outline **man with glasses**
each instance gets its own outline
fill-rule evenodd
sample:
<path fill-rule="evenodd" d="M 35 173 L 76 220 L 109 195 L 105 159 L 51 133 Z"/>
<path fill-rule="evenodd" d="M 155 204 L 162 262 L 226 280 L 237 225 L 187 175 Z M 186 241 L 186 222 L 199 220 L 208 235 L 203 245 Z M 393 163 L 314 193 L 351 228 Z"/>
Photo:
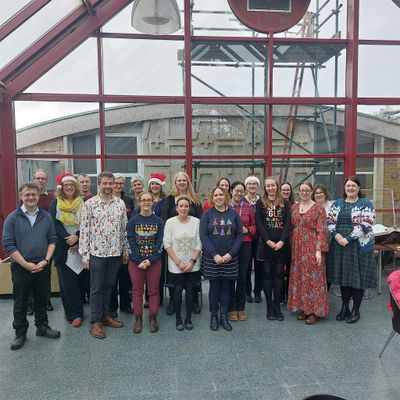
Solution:
<path fill-rule="evenodd" d="M 37 169 L 33 176 L 32 181 L 37 184 L 40 190 L 40 195 L 39 199 L 38 206 L 48 212 L 50 203 L 55 199 L 55 196 L 51 193 L 47 191 L 48 173 L 43 169 Z M 50 269 L 50 277 L 48 290 L 47 295 L 47 311 L 53 311 L 54 308 L 51 302 L 51 267 Z M 27 315 L 33 315 L 33 296 L 31 292 L 28 302 L 28 306 Z M 50 266 L 51 266 L 52 260 L 50 260 Z"/>
<path fill-rule="evenodd" d="M 111 294 L 121 263 L 128 264 L 128 246 L 126 233 L 127 217 L 125 205 L 121 199 L 113 195 L 114 183 L 114 175 L 110 172 L 102 172 L 98 177 L 99 194 L 85 202 L 81 217 L 79 249 L 85 270 L 90 268 L 90 332 L 94 338 L 102 339 L 106 337 L 104 326 L 119 328 L 124 326 L 122 321 L 112 318 L 109 307 Z"/>
<path fill-rule="evenodd" d="M 27 311 L 27 304 L 30 291 L 33 290 L 34 300 L 35 324 L 37 328 L 36 335 L 51 338 L 60 338 L 60 332 L 49 328 L 46 306 L 47 298 L 47 291 L 50 279 L 50 261 L 55 249 L 57 238 L 52 218 L 49 214 L 38 206 L 40 195 L 40 187 L 34 183 L 26 183 L 20 187 L 19 194 L 22 204 L 8 216 L 4 224 L 2 242 L 4 250 L 12 257 L 11 268 L 14 304 L 13 312 L 14 316 L 13 325 L 16 335 L 11 345 L 11 350 L 18 350 L 23 346 L 26 340 L 26 335 L 29 323 L 26 317 Z"/>

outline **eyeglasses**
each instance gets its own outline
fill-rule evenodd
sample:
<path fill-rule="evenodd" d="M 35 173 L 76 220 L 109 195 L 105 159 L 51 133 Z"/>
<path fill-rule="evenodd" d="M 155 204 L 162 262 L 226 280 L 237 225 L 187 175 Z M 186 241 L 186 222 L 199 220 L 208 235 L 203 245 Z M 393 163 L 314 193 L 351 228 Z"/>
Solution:
<path fill-rule="evenodd" d="M 118 186 L 122 186 L 125 184 L 122 182 L 115 182 L 114 185 Z"/>
<path fill-rule="evenodd" d="M 305 194 L 306 193 L 310 193 L 311 191 L 311 189 L 302 189 L 304 190 L 299 190 L 299 193 Z"/>
<path fill-rule="evenodd" d="M 143 203 L 151 203 L 154 201 L 151 199 L 142 199 L 138 202 Z"/>
<path fill-rule="evenodd" d="M 316 192 L 313 194 L 318 195 L 322 195 L 325 193 L 323 192 Z"/>

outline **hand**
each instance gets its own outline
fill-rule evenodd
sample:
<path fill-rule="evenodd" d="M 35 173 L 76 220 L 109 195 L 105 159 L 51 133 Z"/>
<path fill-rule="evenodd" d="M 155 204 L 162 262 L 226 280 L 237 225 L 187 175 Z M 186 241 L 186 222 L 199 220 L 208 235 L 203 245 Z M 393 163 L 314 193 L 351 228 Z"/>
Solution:
<path fill-rule="evenodd" d="M 343 238 L 344 237 L 340 234 L 336 234 L 334 238 L 340 245 L 340 242 Z"/>
<path fill-rule="evenodd" d="M 35 269 L 37 269 L 37 265 L 34 263 L 30 262 L 26 262 L 23 267 L 32 273 L 39 272 Z"/>
<path fill-rule="evenodd" d="M 322 265 L 322 256 L 321 251 L 319 251 L 317 250 L 315 255 L 316 257 L 317 265 L 320 266 Z"/>
<path fill-rule="evenodd" d="M 126 264 L 125 265 L 129 263 L 129 255 L 127 254 L 123 254 L 122 260 L 122 264 Z"/>
<path fill-rule="evenodd" d="M 79 246 L 75 245 L 71 247 L 70 246 L 69 251 L 71 251 L 73 253 L 78 253 L 78 247 Z"/>
<path fill-rule="evenodd" d="M 36 264 L 36 272 L 41 272 L 46 266 L 47 265 L 48 265 L 47 261 L 43 260 L 41 261 L 40 262 Z"/>
<path fill-rule="evenodd" d="M 340 245 L 344 247 L 345 246 L 349 243 L 347 239 L 346 238 L 342 238 L 339 242 Z"/>
<path fill-rule="evenodd" d="M 194 265 L 190 262 L 186 263 L 181 263 L 182 266 L 183 264 L 183 272 L 190 272 L 192 270 L 193 266 Z"/>
<path fill-rule="evenodd" d="M 218 254 L 214 256 L 214 261 L 217 263 L 215 264 L 220 264 L 224 263 L 224 261 L 222 257 Z"/>
<path fill-rule="evenodd" d="M 269 239 L 266 243 L 269 247 L 275 250 L 276 248 L 276 243 L 270 240 Z"/>
<path fill-rule="evenodd" d="M 282 241 L 278 241 L 275 246 L 275 251 L 277 251 L 281 249 L 284 245 L 284 242 Z"/>
<path fill-rule="evenodd" d="M 232 258 L 232 256 L 228 253 L 227 253 L 223 256 L 222 257 L 224 263 L 229 262 Z"/>
<path fill-rule="evenodd" d="M 243 234 L 245 234 L 249 233 L 249 229 L 247 227 L 243 226 L 242 229 Z"/>
<path fill-rule="evenodd" d="M 87 270 L 89 270 L 89 261 L 83 261 L 83 268 Z"/>
<path fill-rule="evenodd" d="M 71 235 L 64 238 L 66 239 L 66 243 L 70 246 L 71 246 L 75 245 L 78 241 L 78 236 L 76 235 Z"/>

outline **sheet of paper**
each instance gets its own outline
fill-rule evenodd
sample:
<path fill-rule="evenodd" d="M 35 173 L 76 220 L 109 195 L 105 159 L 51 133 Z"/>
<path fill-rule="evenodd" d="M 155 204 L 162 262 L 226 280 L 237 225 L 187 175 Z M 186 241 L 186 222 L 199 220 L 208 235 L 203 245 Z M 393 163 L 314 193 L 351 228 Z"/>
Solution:
<path fill-rule="evenodd" d="M 78 275 L 82 272 L 83 268 L 82 256 L 77 252 L 71 252 L 69 249 L 67 258 L 66 265 Z"/>

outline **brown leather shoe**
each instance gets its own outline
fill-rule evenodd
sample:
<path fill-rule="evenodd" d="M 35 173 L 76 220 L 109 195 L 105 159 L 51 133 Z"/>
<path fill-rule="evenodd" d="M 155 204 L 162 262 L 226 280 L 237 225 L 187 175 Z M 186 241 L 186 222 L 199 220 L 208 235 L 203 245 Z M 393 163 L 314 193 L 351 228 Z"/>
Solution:
<path fill-rule="evenodd" d="M 236 311 L 231 311 L 227 313 L 227 316 L 230 321 L 238 321 L 238 312 Z"/>
<path fill-rule="evenodd" d="M 142 329 L 142 316 L 140 315 L 141 316 L 136 316 L 135 325 L 134 323 L 133 331 L 136 335 L 137 334 L 141 333 Z"/>
<path fill-rule="evenodd" d="M 317 317 L 313 314 L 310 315 L 306 318 L 305 323 L 308 325 L 312 325 L 316 323 L 317 321 Z"/>
<path fill-rule="evenodd" d="M 102 339 L 106 337 L 106 335 L 102 325 L 102 322 L 100 321 L 96 321 L 98 322 L 92 323 L 90 325 L 89 330 L 92 336 L 99 339 Z"/>
<path fill-rule="evenodd" d="M 237 316 L 239 321 L 246 321 L 248 319 L 248 315 L 247 314 L 244 310 L 240 311 L 237 311 Z"/>
<path fill-rule="evenodd" d="M 150 316 L 150 331 L 151 333 L 155 333 L 158 332 L 159 328 L 156 316 Z"/>
<path fill-rule="evenodd" d="M 306 315 L 302 310 L 301 312 L 298 316 L 297 319 L 299 320 L 303 320 L 307 319 L 308 315 Z"/>
<path fill-rule="evenodd" d="M 102 321 L 104 326 L 108 326 L 114 328 L 120 328 L 124 326 L 124 324 L 121 320 L 115 319 L 110 316 L 106 316 Z"/>

